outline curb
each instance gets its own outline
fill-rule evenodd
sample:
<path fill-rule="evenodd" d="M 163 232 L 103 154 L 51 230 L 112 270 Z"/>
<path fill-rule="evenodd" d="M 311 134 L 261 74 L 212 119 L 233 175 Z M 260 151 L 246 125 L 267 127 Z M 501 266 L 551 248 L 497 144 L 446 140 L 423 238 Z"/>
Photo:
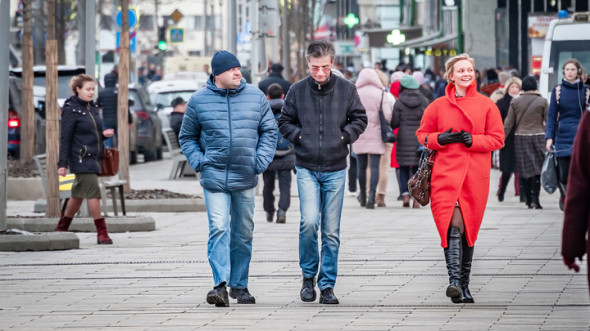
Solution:
<path fill-rule="evenodd" d="M 139 232 L 148 231 L 154 231 L 156 228 L 154 218 L 147 216 L 126 216 L 122 217 L 106 218 L 107 228 L 109 233 Z M 57 218 L 50 218 L 40 217 L 38 218 L 6 218 L 7 228 L 11 228 L 33 232 L 53 232 L 58 222 Z M 81 217 L 83 218 L 74 218 L 69 231 L 76 232 L 96 232 L 95 224 L 92 218 Z"/>
<path fill-rule="evenodd" d="M 125 200 L 126 212 L 202 212 L 206 211 L 205 201 L 202 199 L 161 199 L 139 200 Z M 35 202 L 34 209 L 34 213 L 44 213 L 46 210 L 46 199 L 40 199 Z M 109 212 L 113 212 L 112 206 L 109 198 Z M 118 211 L 121 212 L 121 208 L 119 204 Z"/>
<path fill-rule="evenodd" d="M 51 233 L 19 234 L 9 235 L 11 234 L 0 235 L 0 251 L 15 251 L 19 252 L 26 251 L 42 251 L 79 249 L 79 238 L 74 233 L 68 232 L 51 232 Z"/>

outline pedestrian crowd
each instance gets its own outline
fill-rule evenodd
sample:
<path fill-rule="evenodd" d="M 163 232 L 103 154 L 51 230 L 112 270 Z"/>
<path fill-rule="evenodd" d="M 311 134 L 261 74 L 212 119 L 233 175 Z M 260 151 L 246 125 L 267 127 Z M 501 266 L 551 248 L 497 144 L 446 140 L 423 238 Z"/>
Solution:
<path fill-rule="evenodd" d="M 469 289 L 474 250 L 486 207 L 492 166 L 502 171 L 496 199 L 504 201 L 510 177 L 514 178 L 515 192 L 529 209 L 540 209 L 541 174 L 547 151 L 554 151 L 557 162 L 560 195 L 559 204 L 565 211 L 564 240 L 562 250 L 565 265 L 579 271 L 576 260 L 590 251 L 584 243 L 590 217 L 589 198 L 590 175 L 586 151 L 590 140 L 590 119 L 587 111 L 590 90 L 585 83 L 586 73 L 577 60 L 569 59 L 563 65 L 563 81 L 552 90 L 549 102 L 540 95 L 536 76 L 528 76 L 521 79 L 516 71 L 487 69 L 483 78 L 469 54 L 460 54 L 449 59 L 437 74 L 428 69 L 423 72 L 402 64 L 390 73 L 383 62 L 365 66 L 357 75 L 335 62 L 335 47 L 327 41 L 312 41 L 306 49 L 309 76 L 292 84 L 282 76 L 283 65 L 272 63 L 270 76 L 256 87 L 246 82 L 239 59 L 227 51 L 216 52 L 211 61 L 211 74 L 206 87 L 194 93 L 188 101 L 178 98 L 172 101 L 171 123 L 188 163 L 200 175 L 209 223 L 207 254 L 213 275 L 213 288 L 206 296 L 207 303 L 222 307 L 229 307 L 229 296 L 241 304 L 252 304 L 257 302 L 248 289 L 249 264 L 252 256 L 254 201 L 258 175 L 263 177 L 263 205 L 267 222 L 285 223 L 290 205 L 291 175 L 295 175 L 300 205 L 299 262 L 302 277 L 301 300 L 309 303 L 319 298 L 321 304 L 339 304 L 334 290 L 338 273 L 339 235 L 344 195 L 355 196 L 361 208 L 385 207 L 391 201 L 399 201 L 404 208 L 421 208 L 408 186 L 408 180 L 419 171 L 421 157 L 431 152 L 434 162 L 430 182 L 430 206 L 446 263 L 449 280 L 446 294 L 453 303 L 471 303 L 475 301 Z M 107 94 L 98 106 L 103 107 L 103 121 L 93 100 L 94 84 L 92 78 L 81 75 L 72 80 L 73 96 L 66 101 L 62 116 L 59 174 L 64 176 L 67 168 L 76 175 L 71 200 L 55 231 L 67 231 L 82 200 L 86 198 L 97 227 L 99 243 L 112 243 L 100 214 L 98 182 L 104 140 L 116 134 L 116 121 L 107 116 L 112 103 Z M 396 198 L 386 196 L 389 169 L 394 167 L 400 195 Z M 383 130 L 394 130 L 395 142 L 383 140 Z M 106 87 L 114 87 L 114 76 L 105 77 Z M 279 200 L 275 206 L 274 189 L 278 177 Z"/>

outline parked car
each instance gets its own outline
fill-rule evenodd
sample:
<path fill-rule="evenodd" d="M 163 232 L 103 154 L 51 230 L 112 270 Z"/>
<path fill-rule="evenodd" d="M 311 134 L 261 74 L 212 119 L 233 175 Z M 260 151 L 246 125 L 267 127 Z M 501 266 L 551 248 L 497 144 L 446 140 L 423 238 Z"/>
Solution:
<path fill-rule="evenodd" d="M 21 125 L 20 120 L 22 109 L 21 95 L 22 87 L 20 79 L 13 76 L 9 76 L 9 92 L 8 125 L 8 157 L 18 159 L 20 154 L 20 131 Z"/>
<path fill-rule="evenodd" d="M 129 99 L 133 101 L 131 108 L 137 117 L 137 134 L 138 152 L 143 154 L 145 162 L 162 159 L 162 148 L 163 144 L 162 131 L 162 121 L 158 116 L 144 88 L 139 84 L 134 83 L 129 85 Z"/>
<path fill-rule="evenodd" d="M 193 93 L 205 85 L 201 84 L 194 80 L 170 80 L 168 81 L 158 81 L 149 85 L 148 90 L 152 103 L 155 105 L 158 116 L 161 120 L 163 128 L 170 128 L 170 115 L 173 110 L 171 106 L 172 100 L 178 97 L 182 97 L 187 102 Z"/>

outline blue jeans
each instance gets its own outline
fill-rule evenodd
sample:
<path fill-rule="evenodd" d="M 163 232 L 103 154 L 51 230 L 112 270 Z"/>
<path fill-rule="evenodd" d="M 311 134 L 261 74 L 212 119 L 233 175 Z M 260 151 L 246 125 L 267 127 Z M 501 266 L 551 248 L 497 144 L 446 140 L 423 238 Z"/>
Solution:
<path fill-rule="evenodd" d="M 322 290 L 329 287 L 333 288 L 336 281 L 339 246 L 340 242 L 339 238 L 340 224 L 344 193 L 346 174 L 346 169 L 332 172 L 321 172 L 313 171 L 297 166 L 297 179 L 301 217 L 299 239 L 299 262 L 304 278 L 314 278 L 318 273 L 318 287 Z M 318 271 L 320 260 L 318 249 L 318 231 L 321 225 L 321 266 Z"/>
<path fill-rule="evenodd" d="M 400 191 L 402 195 L 407 194 L 409 194 L 408 181 L 413 175 L 417 172 L 418 166 L 400 166 Z"/>
<path fill-rule="evenodd" d="M 208 255 L 208 259 L 212 269 L 215 287 L 224 281 L 229 287 L 239 289 L 247 288 L 248 283 L 249 265 L 252 253 L 252 244 L 254 225 L 253 219 L 254 209 L 255 188 L 231 192 L 212 192 L 204 189 L 205 200 L 209 222 Z"/>

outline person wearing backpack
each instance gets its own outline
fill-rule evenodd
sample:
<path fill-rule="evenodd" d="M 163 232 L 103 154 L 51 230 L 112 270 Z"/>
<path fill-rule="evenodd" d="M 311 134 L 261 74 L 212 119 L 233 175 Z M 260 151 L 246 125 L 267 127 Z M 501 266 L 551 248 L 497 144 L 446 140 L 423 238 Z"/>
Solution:
<path fill-rule="evenodd" d="M 291 176 L 291 172 L 295 167 L 295 152 L 292 144 L 279 133 L 277 140 L 277 144 L 275 154 L 273 160 L 263 174 L 264 185 L 263 188 L 263 205 L 268 222 L 273 222 L 275 213 L 277 214 L 276 223 L 286 223 L 286 213 L 290 205 Z M 284 104 L 284 92 L 282 87 L 277 83 L 272 83 L 267 90 L 267 97 L 276 120 L 280 116 L 282 108 Z M 278 175 L 280 194 L 278 204 L 278 211 L 276 211 L 274 204 L 274 197 L 275 179 Z"/>
<path fill-rule="evenodd" d="M 567 59 L 563 65 L 563 75 L 562 84 L 555 86 L 551 94 L 545 132 L 546 150 L 549 151 L 555 147 L 555 155 L 558 161 L 560 198 L 559 205 L 561 210 L 564 210 L 566 186 L 567 184 L 573 143 L 577 132 L 579 122 L 584 110 L 588 107 L 588 102 L 590 95 L 590 89 L 583 83 L 586 77 L 585 71 L 577 59 Z"/>

